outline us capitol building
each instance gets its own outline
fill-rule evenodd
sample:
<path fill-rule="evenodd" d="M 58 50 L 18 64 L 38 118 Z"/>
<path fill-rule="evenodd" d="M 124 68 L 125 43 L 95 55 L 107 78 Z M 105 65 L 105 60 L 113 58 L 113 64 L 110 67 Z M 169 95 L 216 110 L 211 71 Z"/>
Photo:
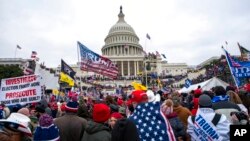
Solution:
<path fill-rule="evenodd" d="M 159 75 L 173 75 L 171 76 L 186 74 L 188 69 L 187 63 L 169 63 L 166 61 L 162 60 L 161 56 L 157 56 L 154 58 L 147 57 L 146 59 L 143 48 L 139 43 L 139 38 L 136 34 L 133 28 L 126 22 L 124 18 L 125 16 L 122 10 L 122 5 L 120 11 L 118 15 L 118 21 L 110 29 L 107 35 L 104 40 L 105 44 L 101 49 L 102 53 L 102 56 L 106 57 L 113 61 L 113 62 L 117 64 L 119 72 L 119 76 L 128 77 L 133 76 L 137 76 L 140 74 L 145 73 L 144 67 L 149 66 L 150 69 L 147 70 L 147 74 L 153 73 L 157 73 Z M 95 74 L 90 72 L 82 72 L 79 68 L 77 64 L 70 66 L 77 72 L 75 76 L 83 76 Z"/>
<path fill-rule="evenodd" d="M 110 59 L 117 64 L 119 72 L 119 76 L 137 76 L 141 72 L 143 72 L 146 65 L 150 65 L 149 69 L 147 73 L 155 72 L 159 75 L 167 75 L 169 74 L 176 75 L 187 74 L 187 63 L 173 63 L 171 64 L 166 61 L 162 61 L 161 55 L 154 57 L 150 58 L 150 57 L 146 58 L 144 53 L 143 48 L 139 43 L 139 38 L 136 34 L 133 28 L 126 22 L 124 18 L 125 16 L 122 10 L 122 5 L 120 8 L 120 12 L 118 15 L 118 20 L 116 24 L 111 27 L 108 34 L 104 40 L 106 44 L 102 48 L 102 55 Z"/>

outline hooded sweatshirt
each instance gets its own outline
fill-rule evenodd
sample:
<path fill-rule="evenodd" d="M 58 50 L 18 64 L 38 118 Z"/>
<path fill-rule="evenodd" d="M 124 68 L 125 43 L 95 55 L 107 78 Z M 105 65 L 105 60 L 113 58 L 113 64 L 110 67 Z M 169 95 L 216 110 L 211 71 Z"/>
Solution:
<path fill-rule="evenodd" d="M 111 141 L 111 138 L 110 129 L 107 127 L 102 123 L 98 123 L 93 121 L 89 121 L 87 124 L 87 126 L 85 130 L 84 134 L 81 140 L 82 141 Z"/>

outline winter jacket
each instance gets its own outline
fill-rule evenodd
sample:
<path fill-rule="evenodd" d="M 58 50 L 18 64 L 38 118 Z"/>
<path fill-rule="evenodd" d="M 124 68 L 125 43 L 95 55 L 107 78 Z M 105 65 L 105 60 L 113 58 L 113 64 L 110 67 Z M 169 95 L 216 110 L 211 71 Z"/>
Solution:
<path fill-rule="evenodd" d="M 193 101 L 193 107 L 191 111 L 192 115 L 196 115 L 196 113 L 198 109 L 199 102 L 199 98 L 194 98 Z"/>
<path fill-rule="evenodd" d="M 112 131 L 112 141 L 140 141 L 138 132 L 136 126 L 133 122 L 128 119 L 120 119 L 122 120 L 118 120 L 115 125 Z"/>
<path fill-rule="evenodd" d="M 61 141 L 80 141 L 83 134 L 85 130 L 87 123 L 87 121 L 83 118 L 79 117 L 74 113 L 66 113 L 64 116 L 57 118 L 54 120 L 54 124 L 59 128 L 60 140 Z"/>
<path fill-rule="evenodd" d="M 176 113 L 171 113 L 173 114 L 170 114 L 166 116 L 169 121 L 172 128 L 174 132 L 174 134 L 177 140 L 178 137 L 182 137 L 182 139 L 184 139 L 186 135 L 186 131 L 185 131 L 183 123 L 181 122 Z"/>
<path fill-rule="evenodd" d="M 218 101 L 220 102 L 213 103 L 213 107 L 212 107 L 215 111 L 217 113 L 224 114 L 231 123 L 232 123 L 230 113 L 233 112 L 241 111 L 240 107 L 236 104 L 233 103 L 229 101 Z"/>
<path fill-rule="evenodd" d="M 179 107 L 175 107 L 174 106 L 173 111 L 177 113 L 177 115 L 182 122 L 186 130 L 187 126 L 187 120 L 190 115 L 192 115 L 192 114 L 189 109 L 186 108 L 182 106 L 177 106 Z"/>
<path fill-rule="evenodd" d="M 214 127 L 219 137 L 222 141 L 229 141 L 229 137 L 230 123 L 227 119 L 225 115 L 222 114 L 219 121 L 215 127 Z M 209 125 L 213 126 L 215 125 L 210 125 L 214 123 L 211 123 L 215 115 L 215 113 L 213 109 L 209 108 L 198 108 L 197 115 L 196 113 L 195 120 L 197 120 L 199 113 L 203 114 L 204 115 L 203 117 L 206 122 L 204 122 L 196 121 L 201 123 L 205 126 L 203 126 L 207 131 L 211 133 L 211 131 L 208 131 L 208 126 L 204 124 L 207 123 L 209 123 Z M 188 127 L 187 132 L 190 136 L 191 134 L 191 140 L 194 141 L 199 141 L 199 138 L 194 138 L 194 136 L 193 136 L 195 132 L 194 131 L 194 124 L 192 120 L 191 116 L 189 116 L 188 121 Z"/>
<path fill-rule="evenodd" d="M 86 128 L 86 129 L 82 138 L 81 141 L 111 141 L 111 138 L 110 129 L 102 123 L 98 123 L 93 121 L 88 121 Z"/>

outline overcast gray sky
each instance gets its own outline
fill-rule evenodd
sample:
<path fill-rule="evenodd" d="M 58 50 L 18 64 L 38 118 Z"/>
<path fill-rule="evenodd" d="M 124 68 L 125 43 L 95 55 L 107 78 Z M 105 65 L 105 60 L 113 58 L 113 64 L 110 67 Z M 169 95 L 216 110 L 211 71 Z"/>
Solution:
<path fill-rule="evenodd" d="M 227 41 L 229 45 L 225 48 L 232 54 L 239 55 L 240 53 L 236 42 L 240 42 L 245 48 L 250 49 L 250 0 L 149 0 L 35 0 L 0 0 L 0 58 L 12 58 L 15 54 L 16 44 L 20 45 L 22 49 L 17 51 L 17 57 L 29 58 L 32 51 L 37 51 L 40 62 L 45 62 L 46 67 L 55 67 L 59 65 L 61 57 L 69 64 L 73 64 L 77 62 L 77 41 L 81 42 L 94 51 L 101 55 L 101 48 L 104 44 L 104 39 L 107 35 L 111 27 L 117 22 L 120 4 L 122 4 L 126 22 L 132 26 L 140 39 L 140 44 L 145 48 L 147 52 L 158 52 L 166 54 L 167 60 L 171 63 L 176 63 L 185 62 L 189 65 L 197 65 L 203 61 L 213 56 L 219 56 L 223 53 L 220 47 Z M 151 36 L 151 40 L 146 40 L 147 33 Z"/>

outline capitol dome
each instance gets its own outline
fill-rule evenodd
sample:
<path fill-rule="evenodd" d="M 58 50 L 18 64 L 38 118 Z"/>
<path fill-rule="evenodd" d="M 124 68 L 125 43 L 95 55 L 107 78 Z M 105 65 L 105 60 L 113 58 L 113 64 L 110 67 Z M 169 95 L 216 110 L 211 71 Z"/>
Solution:
<path fill-rule="evenodd" d="M 120 8 L 120 12 L 118 15 L 118 20 L 115 25 L 113 25 L 110 29 L 108 34 L 104 40 L 105 44 L 102 48 L 102 55 L 110 59 L 118 65 L 118 68 L 121 76 L 129 76 L 133 75 L 136 76 L 138 72 L 142 70 L 143 61 L 144 55 L 142 46 L 139 43 L 139 39 L 134 30 L 129 24 L 127 24 L 124 18 L 125 16 L 122 10 L 122 5 Z"/>
<path fill-rule="evenodd" d="M 125 33 L 130 33 L 135 35 L 136 37 L 136 35 L 133 28 L 128 24 L 125 22 L 124 17 L 125 16 L 122 12 L 122 7 L 121 10 L 118 16 L 119 18 L 118 22 L 114 25 L 113 25 L 109 31 L 109 35 L 114 34 L 116 34 L 120 32 Z"/>

